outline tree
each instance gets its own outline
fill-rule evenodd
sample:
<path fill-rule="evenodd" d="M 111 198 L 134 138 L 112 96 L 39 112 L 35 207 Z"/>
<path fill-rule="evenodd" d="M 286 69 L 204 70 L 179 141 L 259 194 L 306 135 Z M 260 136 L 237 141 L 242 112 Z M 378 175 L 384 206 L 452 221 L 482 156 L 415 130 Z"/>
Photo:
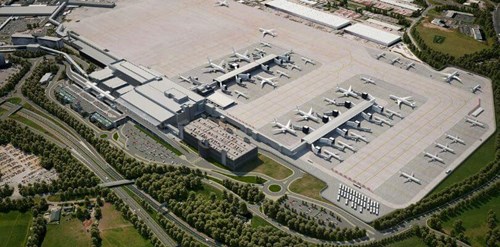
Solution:
<path fill-rule="evenodd" d="M 100 220 L 102 217 L 102 212 L 100 207 L 98 206 L 96 206 L 95 209 L 95 213 L 94 215 L 97 220 Z"/>

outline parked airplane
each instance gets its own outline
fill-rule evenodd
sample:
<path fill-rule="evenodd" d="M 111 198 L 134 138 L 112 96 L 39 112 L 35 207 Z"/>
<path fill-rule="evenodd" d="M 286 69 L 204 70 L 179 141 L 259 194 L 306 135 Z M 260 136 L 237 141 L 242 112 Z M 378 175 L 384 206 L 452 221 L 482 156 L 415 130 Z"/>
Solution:
<path fill-rule="evenodd" d="M 290 75 L 282 71 L 278 70 L 276 70 L 276 72 L 279 76 L 281 78 L 283 76 L 289 78 L 290 78 Z"/>
<path fill-rule="evenodd" d="M 262 49 L 257 47 L 253 49 L 256 51 L 261 55 L 265 55 L 266 53 L 267 52 Z"/>
<path fill-rule="evenodd" d="M 291 63 L 287 63 L 286 65 L 291 68 L 290 69 L 290 70 L 297 69 L 295 70 L 302 71 L 301 67 L 295 64 Z"/>
<path fill-rule="evenodd" d="M 373 78 L 365 77 L 361 77 L 361 80 L 365 82 L 367 84 L 372 84 L 376 85 L 375 80 L 371 79 Z"/>
<path fill-rule="evenodd" d="M 400 59 L 401 58 L 397 57 L 391 60 L 391 64 L 394 65 L 396 63 L 401 63 Z"/>
<path fill-rule="evenodd" d="M 412 68 L 414 68 L 415 64 L 414 62 L 410 62 L 412 63 L 408 63 L 406 66 L 406 70 L 408 70 Z"/>
<path fill-rule="evenodd" d="M 270 43 L 261 41 L 260 43 L 262 47 L 267 47 L 272 48 L 272 45 Z"/>
<path fill-rule="evenodd" d="M 441 150 L 441 152 L 451 152 L 449 153 L 455 154 L 455 152 L 451 147 L 450 149 L 449 144 L 445 145 L 439 143 L 435 143 L 436 147 L 440 148 Z"/>
<path fill-rule="evenodd" d="M 277 78 L 275 77 L 273 77 L 265 78 L 261 76 L 258 75 L 254 77 L 260 80 L 261 80 L 261 88 L 263 88 L 265 84 L 268 84 L 275 88 L 278 86 L 278 83 L 273 81 Z"/>
<path fill-rule="evenodd" d="M 347 90 L 338 86 L 337 86 L 336 90 L 342 94 L 343 94 L 344 97 L 348 97 L 350 96 L 354 98 L 358 98 L 359 97 L 357 93 L 356 93 L 352 90 L 352 86 L 350 86 Z"/>
<path fill-rule="evenodd" d="M 274 125 L 274 127 L 278 127 L 279 128 L 274 131 L 277 133 L 289 133 L 293 135 L 296 135 L 296 131 L 293 128 L 292 123 L 291 125 L 291 120 L 288 121 L 286 125 L 284 125 L 278 122 L 277 119 L 273 119 L 275 120 L 272 122 Z M 277 131 L 279 132 L 276 132 Z"/>
<path fill-rule="evenodd" d="M 385 114 L 388 118 L 392 119 L 393 116 L 396 116 L 402 119 L 403 117 L 400 113 L 393 111 L 389 109 L 385 109 Z"/>
<path fill-rule="evenodd" d="M 413 110 L 416 106 L 416 104 L 412 101 L 411 96 L 403 97 L 399 97 L 394 95 L 390 95 L 390 99 L 392 99 L 396 102 L 400 109 L 401 107 L 401 105 L 404 104 L 410 106 Z"/>
<path fill-rule="evenodd" d="M 305 57 L 301 57 L 301 60 L 303 60 L 305 64 L 309 63 L 313 65 L 317 64 L 311 59 Z"/>
<path fill-rule="evenodd" d="M 339 140 L 337 141 L 339 145 L 343 147 L 344 149 L 348 149 L 352 151 L 353 152 L 357 152 L 357 149 L 350 145 Z"/>
<path fill-rule="evenodd" d="M 264 38 L 267 35 L 269 35 L 273 37 L 276 37 L 277 35 L 274 29 L 269 29 L 259 28 L 259 30 L 262 34 Z"/>
<path fill-rule="evenodd" d="M 359 140 L 366 142 L 364 143 L 369 143 L 368 139 L 366 137 L 359 134 L 353 132 L 349 132 L 352 137 L 350 137 L 356 141 L 356 142 L 361 141 Z"/>
<path fill-rule="evenodd" d="M 338 102 L 334 99 L 329 99 L 331 98 L 324 97 L 324 99 L 323 97 L 324 101 L 326 101 L 328 105 L 344 106 L 345 103 L 343 102 Z"/>
<path fill-rule="evenodd" d="M 381 53 L 376 55 L 376 59 L 379 60 L 377 59 L 384 58 L 386 55 L 386 53 L 384 52 Z"/>
<path fill-rule="evenodd" d="M 240 96 L 244 98 L 249 99 L 249 98 L 250 97 L 245 94 L 239 91 L 236 90 L 234 91 L 237 96 L 238 99 Z"/>
<path fill-rule="evenodd" d="M 471 88 L 472 93 L 474 94 L 477 92 L 475 91 L 480 91 L 481 93 L 482 89 L 481 91 L 481 86 L 482 85 L 478 84 L 477 85 Z"/>
<path fill-rule="evenodd" d="M 438 156 L 437 154 L 435 155 L 432 154 L 427 152 L 424 152 L 424 156 L 429 157 L 430 159 L 430 161 L 428 162 L 437 161 L 443 163 L 444 163 L 443 159 L 439 157 Z"/>
<path fill-rule="evenodd" d="M 463 140 L 457 136 L 449 135 L 451 134 L 446 134 L 446 138 L 450 139 L 453 141 L 450 143 L 459 143 L 465 145 L 465 144 L 464 140 Z"/>
<path fill-rule="evenodd" d="M 460 82 L 462 82 L 460 78 L 459 79 L 459 75 L 458 71 L 454 71 L 453 73 L 445 75 L 444 80 L 449 83 L 450 83 L 454 80 L 456 80 Z"/>
<path fill-rule="evenodd" d="M 229 7 L 229 5 L 227 1 L 228 0 L 220 0 L 216 2 L 216 6 L 223 7 Z"/>
<path fill-rule="evenodd" d="M 403 172 L 399 171 L 401 177 L 402 176 L 406 178 L 407 179 L 405 183 L 408 182 L 414 182 L 418 184 L 421 184 L 421 181 L 415 177 L 413 171 L 412 174 L 410 174 Z"/>
<path fill-rule="evenodd" d="M 301 109 L 297 106 L 296 105 L 296 110 L 297 114 L 301 115 L 301 119 L 306 121 L 311 120 L 315 122 L 319 122 L 319 118 L 314 115 L 314 114 L 312 106 L 308 112 L 307 112 L 300 110 Z"/>
<path fill-rule="evenodd" d="M 235 60 L 239 62 L 244 61 L 249 62 L 250 64 L 251 60 L 250 57 L 248 55 L 248 50 L 244 51 L 246 52 L 242 54 L 241 53 L 237 53 L 233 47 L 233 53 L 232 57 L 233 57 L 237 58 Z"/>
<path fill-rule="evenodd" d="M 203 84 L 197 79 L 199 78 L 190 76 L 186 77 L 179 75 L 179 79 L 181 79 L 183 81 L 194 84 L 195 85 L 199 85 Z"/>
<path fill-rule="evenodd" d="M 466 122 L 470 123 L 471 125 L 471 127 L 477 126 L 480 127 L 484 127 L 484 124 L 474 119 L 468 118 L 466 118 Z"/>
<path fill-rule="evenodd" d="M 392 124 L 391 122 L 387 120 L 374 115 L 370 113 L 361 112 L 361 116 L 364 117 L 362 118 L 372 123 L 379 125 L 385 124 L 389 126 L 392 126 Z"/>
<path fill-rule="evenodd" d="M 327 160 L 331 160 L 329 159 L 334 158 L 341 162 L 343 161 L 343 158 L 338 154 L 336 154 L 332 152 L 327 150 L 323 150 L 323 151 L 326 155 L 325 159 Z"/>
<path fill-rule="evenodd" d="M 205 67 L 207 68 L 206 72 L 212 73 L 213 72 L 220 72 L 225 73 L 228 71 L 223 67 L 225 67 L 225 63 L 226 64 L 224 60 L 218 65 L 212 62 L 210 58 L 206 58 L 208 59 L 208 65 Z"/>
<path fill-rule="evenodd" d="M 179 80 L 180 78 L 183 82 L 184 81 L 188 83 L 191 83 L 191 77 L 189 76 L 190 77 L 186 77 L 179 75 L 178 74 Z"/>

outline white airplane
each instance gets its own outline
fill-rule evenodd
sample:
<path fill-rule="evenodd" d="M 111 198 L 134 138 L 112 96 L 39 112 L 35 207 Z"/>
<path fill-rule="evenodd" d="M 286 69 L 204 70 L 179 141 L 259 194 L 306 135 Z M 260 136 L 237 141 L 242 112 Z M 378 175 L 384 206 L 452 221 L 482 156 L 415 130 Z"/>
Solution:
<path fill-rule="evenodd" d="M 419 184 L 422 182 L 414 176 L 414 173 L 410 174 L 403 172 L 399 171 L 401 177 L 402 176 L 406 178 L 407 179 L 405 183 L 408 182 L 414 182 L 418 184 Z"/>
<path fill-rule="evenodd" d="M 413 110 L 416 106 L 416 104 L 412 101 L 412 97 L 411 96 L 403 97 L 399 97 L 394 95 L 390 95 L 390 99 L 392 99 L 396 102 L 400 109 L 401 107 L 401 105 L 404 104 L 410 106 Z"/>
<path fill-rule="evenodd" d="M 277 35 L 274 29 L 269 29 L 259 28 L 259 30 L 262 34 L 264 38 L 267 35 L 269 35 L 273 37 L 276 37 Z"/>
<path fill-rule="evenodd" d="M 344 148 L 344 149 L 348 149 L 352 151 L 353 152 L 357 152 L 357 149 L 350 145 L 346 143 L 341 141 L 342 140 L 337 140 L 338 144 Z"/>
<path fill-rule="evenodd" d="M 478 84 L 477 85 L 471 88 L 472 93 L 474 94 L 477 92 L 475 91 L 480 91 L 481 93 L 481 86 L 482 85 Z"/>
<path fill-rule="evenodd" d="M 391 122 L 387 120 L 374 115 L 370 113 L 361 112 L 362 117 L 366 120 L 372 123 L 379 125 L 385 124 L 389 126 L 393 126 Z"/>
<path fill-rule="evenodd" d="M 190 77 L 186 77 L 179 75 L 178 74 L 179 80 L 180 78 L 183 82 L 184 81 L 188 83 L 191 83 L 191 77 L 189 76 Z"/>
<path fill-rule="evenodd" d="M 350 86 L 347 90 L 338 86 L 337 86 L 336 90 L 342 94 L 343 94 L 344 97 L 348 97 L 350 96 L 354 98 L 358 98 L 359 97 L 357 93 L 356 93 L 352 90 L 352 86 Z"/>
<path fill-rule="evenodd" d="M 353 132 L 349 132 L 349 133 L 356 142 L 361 141 L 359 140 L 366 142 L 364 143 L 369 143 L 368 139 L 366 137 L 359 134 Z"/>
<path fill-rule="evenodd" d="M 212 62 L 210 58 L 206 58 L 208 59 L 208 65 L 205 67 L 209 70 L 206 71 L 211 73 L 214 72 L 220 72 L 225 73 L 228 71 L 223 67 L 225 67 L 225 63 L 226 64 L 224 60 L 223 59 L 219 65 L 218 65 Z"/>
<path fill-rule="evenodd" d="M 177 77 L 183 81 L 194 84 L 195 85 L 199 85 L 202 83 L 197 79 L 199 78 L 190 76 L 186 77 L 180 75 Z"/>
<path fill-rule="evenodd" d="M 393 116 L 396 116 L 402 119 L 403 117 L 400 113 L 393 111 L 389 109 L 385 109 L 385 114 L 388 118 L 392 119 Z"/>
<path fill-rule="evenodd" d="M 220 0 L 216 2 L 216 6 L 223 7 L 229 7 L 229 5 L 227 1 L 228 0 Z"/>
<path fill-rule="evenodd" d="M 458 71 L 454 71 L 453 73 L 445 75 L 444 80 L 449 83 L 450 83 L 454 80 L 456 80 L 460 82 L 462 82 L 460 78 L 459 79 L 459 75 Z"/>
<path fill-rule="evenodd" d="M 329 160 L 332 158 L 334 158 L 341 162 L 343 161 L 342 157 L 339 155 L 334 153 L 327 150 L 323 150 L 323 151 L 326 155 L 326 159 Z"/>
<path fill-rule="evenodd" d="M 328 105 L 344 106 L 345 103 L 343 102 L 338 102 L 334 99 L 329 99 L 331 98 L 324 97 L 324 99 L 323 97 L 324 101 L 326 101 Z"/>
<path fill-rule="evenodd" d="M 260 42 L 261 46 L 263 47 L 267 47 L 272 48 L 272 45 L 270 43 L 266 42 Z"/>
<path fill-rule="evenodd" d="M 313 65 L 317 64 L 311 59 L 305 57 L 301 57 L 301 60 L 303 60 L 305 64 L 309 63 Z"/>
<path fill-rule="evenodd" d="M 430 159 L 429 163 L 430 162 L 437 161 L 443 163 L 444 163 L 443 159 L 438 156 L 437 154 L 435 155 L 432 154 L 427 152 L 423 152 L 424 156 L 429 157 Z"/>
<path fill-rule="evenodd" d="M 289 133 L 293 135 L 296 135 L 296 131 L 293 128 L 292 123 L 291 125 L 291 120 L 288 121 L 286 125 L 284 125 L 278 122 L 277 119 L 273 119 L 275 120 L 272 122 L 274 125 L 274 127 L 278 127 L 279 128 L 274 131 L 278 131 L 275 133 Z"/>
<path fill-rule="evenodd" d="M 300 110 L 301 109 L 297 106 L 296 105 L 296 110 L 297 114 L 301 115 L 301 119 L 306 121 L 311 120 L 315 122 L 319 122 L 319 119 L 314 114 L 312 106 L 308 112 L 307 112 Z"/>
<path fill-rule="evenodd" d="M 267 54 L 265 53 L 267 52 L 262 49 L 257 47 L 253 49 L 259 53 L 259 54 L 263 55 Z"/>
<path fill-rule="evenodd" d="M 376 59 L 379 60 L 377 59 L 384 58 L 386 55 L 386 53 L 384 52 L 381 53 L 376 55 Z"/>
<path fill-rule="evenodd" d="M 281 78 L 283 76 L 289 78 L 290 78 L 290 75 L 282 71 L 278 70 L 276 70 L 276 72 L 279 76 Z"/>
<path fill-rule="evenodd" d="M 381 118 L 377 116 L 373 116 L 373 119 L 376 121 L 378 121 L 392 127 L 393 125 L 391 121 Z"/>
<path fill-rule="evenodd" d="M 470 123 L 471 125 L 471 127 L 477 126 L 480 127 L 484 127 L 484 124 L 474 119 L 470 118 L 466 118 L 466 122 Z"/>
<path fill-rule="evenodd" d="M 365 82 L 367 84 L 372 84 L 376 85 L 375 80 L 371 79 L 373 78 L 365 77 L 361 77 L 361 80 Z"/>
<path fill-rule="evenodd" d="M 236 59 L 238 62 L 245 61 L 250 63 L 251 61 L 250 57 L 248 55 L 248 50 L 244 51 L 246 52 L 242 54 L 235 51 L 234 47 L 233 49 L 233 53 L 232 57 L 236 57 Z"/>
<path fill-rule="evenodd" d="M 258 75 L 254 77 L 260 80 L 261 80 L 261 88 L 263 88 L 265 84 L 268 84 L 275 88 L 278 86 L 278 83 L 273 81 L 277 78 L 275 77 L 273 77 L 265 78 L 261 76 Z"/>
<path fill-rule="evenodd" d="M 301 67 L 295 64 L 291 63 L 287 63 L 286 66 L 291 68 L 290 69 L 290 70 L 297 69 L 295 70 L 302 71 Z"/>
<path fill-rule="evenodd" d="M 234 91 L 237 96 L 238 99 L 240 96 L 246 99 L 250 99 L 248 98 L 250 97 L 245 94 L 237 90 Z"/>
<path fill-rule="evenodd" d="M 457 136 L 449 135 L 451 134 L 446 134 L 446 138 L 450 139 L 453 141 L 450 143 L 459 143 L 465 145 L 465 144 L 464 140 L 463 140 Z"/>
<path fill-rule="evenodd" d="M 406 70 L 408 70 L 412 68 L 414 68 L 415 64 L 414 62 L 410 62 L 412 63 L 408 63 L 406 66 Z"/>
<path fill-rule="evenodd" d="M 397 57 L 391 60 L 391 64 L 394 65 L 396 63 L 401 63 L 400 59 L 401 58 Z"/>
<path fill-rule="evenodd" d="M 449 153 L 455 154 L 455 152 L 451 147 L 450 149 L 449 144 L 445 145 L 439 143 L 435 143 L 436 147 L 440 148 L 441 150 L 441 152 L 451 152 Z"/>

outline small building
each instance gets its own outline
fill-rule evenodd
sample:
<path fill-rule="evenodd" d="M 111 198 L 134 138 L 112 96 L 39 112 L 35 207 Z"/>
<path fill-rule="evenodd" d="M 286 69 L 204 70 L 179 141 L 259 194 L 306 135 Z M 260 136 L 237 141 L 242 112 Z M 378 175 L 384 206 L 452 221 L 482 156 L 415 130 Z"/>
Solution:
<path fill-rule="evenodd" d="M 358 23 L 350 26 L 344 29 L 346 32 L 359 37 L 388 47 L 395 44 L 401 40 L 401 36 L 385 31 L 366 25 Z"/>
<path fill-rule="evenodd" d="M 60 49 L 64 46 L 63 39 L 58 37 L 44 36 L 38 36 L 30 34 L 16 33 L 11 35 L 11 40 L 13 45 L 23 45 L 38 44 L 42 46 L 48 47 L 56 49 Z"/>
<path fill-rule="evenodd" d="M 224 127 L 209 119 L 199 118 L 184 126 L 181 136 L 185 142 L 198 149 L 200 156 L 206 158 L 210 158 L 234 171 L 249 161 L 257 158 L 258 152 L 257 146 L 253 144 L 246 138 L 245 139 L 235 134 L 234 133 L 231 127 Z"/>
<path fill-rule="evenodd" d="M 56 207 L 51 210 L 48 217 L 48 223 L 56 224 L 59 223 L 61 216 L 61 207 Z"/>
<path fill-rule="evenodd" d="M 72 104 L 75 100 L 77 98 L 63 88 L 62 87 L 56 90 L 55 89 L 56 95 L 56 97 L 61 103 L 66 104 Z"/>
<path fill-rule="evenodd" d="M 480 27 L 476 26 L 478 27 L 471 27 L 471 32 L 474 38 L 479 41 L 483 41 L 484 39 L 484 38 L 481 32 Z"/>
<path fill-rule="evenodd" d="M 53 77 L 52 73 L 48 72 L 49 73 L 44 74 L 40 80 L 39 79 L 40 84 L 45 84 L 49 82 L 52 78 Z"/>
<path fill-rule="evenodd" d="M 446 27 L 446 22 L 444 20 L 437 18 L 436 18 L 432 20 L 431 23 L 437 26 L 444 27 Z"/>
<path fill-rule="evenodd" d="M 101 128 L 107 130 L 109 130 L 115 127 L 117 127 L 116 126 L 115 122 L 112 121 L 102 115 L 97 112 L 94 113 L 90 115 L 89 120 L 97 125 Z"/>

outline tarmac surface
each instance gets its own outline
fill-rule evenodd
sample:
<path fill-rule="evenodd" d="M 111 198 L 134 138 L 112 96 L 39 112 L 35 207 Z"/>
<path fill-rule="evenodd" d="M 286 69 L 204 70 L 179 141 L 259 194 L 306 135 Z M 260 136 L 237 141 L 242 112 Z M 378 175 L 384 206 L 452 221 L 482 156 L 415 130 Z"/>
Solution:
<path fill-rule="evenodd" d="M 409 91 L 418 103 L 415 110 L 401 109 L 404 119 L 395 121 L 394 127 L 381 129 L 362 123 L 374 129 L 373 134 L 368 135 L 369 143 L 359 144 L 361 148 L 354 155 L 350 155 L 341 163 L 333 167 L 323 164 L 318 160 L 309 162 L 310 153 L 292 163 L 324 181 L 330 186 L 321 193 L 327 200 L 336 201 L 339 181 L 350 186 L 355 181 L 363 186 L 362 193 L 381 203 L 380 216 L 396 208 L 402 208 L 421 199 L 446 176 L 443 168 L 421 174 L 417 164 L 428 166 L 427 158 L 422 157 L 424 151 L 435 151 L 434 142 L 442 140 L 444 134 L 448 132 L 457 133 L 468 141 L 465 149 L 457 148 L 457 155 L 442 154 L 445 160 L 446 169 L 453 169 L 494 132 L 495 126 L 491 81 L 459 70 L 461 83 L 455 80 L 450 83 L 443 82 L 443 74 L 455 72 L 455 68 L 448 68 L 441 72 L 434 71 L 427 66 L 417 62 L 415 66 L 407 69 L 406 65 L 411 62 L 399 55 L 385 51 L 387 57 L 376 59 L 376 55 L 382 52 L 376 45 L 359 40 L 348 39 L 328 32 L 320 31 L 280 17 L 285 14 L 273 14 L 233 2 L 229 8 L 214 7 L 212 2 L 201 0 L 173 1 L 150 0 L 138 2 L 125 0 L 118 2 L 116 10 L 100 11 L 75 9 L 69 18 L 81 21 L 68 23 L 69 28 L 132 62 L 150 67 L 172 78 L 183 72 L 205 65 L 207 57 L 221 57 L 230 53 L 232 46 L 239 51 L 263 40 L 294 51 L 319 63 L 308 73 L 297 77 L 245 104 L 239 104 L 229 110 L 230 114 L 252 124 L 257 129 L 264 127 L 277 117 L 289 118 L 296 105 L 301 106 L 306 110 L 311 102 L 319 101 L 324 94 L 336 86 L 363 74 L 381 81 L 380 86 L 366 86 L 366 90 L 373 94 L 382 93 L 377 102 L 392 109 L 397 109 L 385 95 L 390 94 L 406 97 Z M 485 111 L 477 118 L 486 125 L 481 132 L 464 124 L 464 118 L 478 106 L 479 102 Z M 419 187 L 403 182 L 398 171 L 413 172 L 425 182 Z M 259 27 L 276 29 L 278 36 L 262 38 Z M 478 84 L 482 86 L 481 92 L 472 93 L 471 88 Z M 358 216 L 365 220 L 370 220 L 374 217 L 363 214 Z M 400 62 L 390 63 L 395 57 L 399 57 Z M 398 193 L 406 191 L 400 200 Z"/>

